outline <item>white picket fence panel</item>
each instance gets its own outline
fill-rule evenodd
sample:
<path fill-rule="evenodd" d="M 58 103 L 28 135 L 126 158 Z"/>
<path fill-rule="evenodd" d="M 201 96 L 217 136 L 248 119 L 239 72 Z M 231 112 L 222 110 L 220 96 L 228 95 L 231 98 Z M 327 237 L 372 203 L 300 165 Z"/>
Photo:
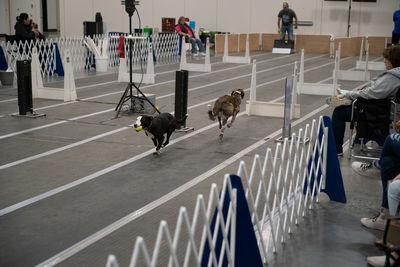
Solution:
<path fill-rule="evenodd" d="M 307 210 L 313 209 L 314 203 L 319 201 L 319 194 L 325 186 L 327 155 L 327 148 L 328 128 L 324 125 L 322 116 L 318 121 L 314 120 L 303 129 L 292 135 L 291 139 L 285 139 L 283 143 L 277 143 L 275 150 L 267 149 L 264 160 L 259 155 L 255 155 L 249 173 L 245 162 L 241 161 L 237 172 L 244 184 L 247 203 L 249 207 L 261 257 L 265 264 L 279 248 L 278 244 L 286 242 L 288 235 L 294 233 L 295 225 L 299 224 L 301 218 L 307 215 Z M 151 255 L 142 237 L 138 237 L 135 244 L 129 266 L 133 267 L 138 266 L 155 267 L 160 259 L 160 245 L 165 239 L 169 252 L 168 266 L 199 266 L 203 255 L 205 242 L 209 243 L 211 256 L 207 266 L 221 266 L 224 255 L 215 255 L 215 244 L 218 231 L 212 236 L 210 225 L 215 207 L 218 215 L 217 222 L 221 229 L 226 229 L 222 233 L 224 242 L 220 250 L 228 256 L 229 266 L 234 266 L 235 253 L 241 253 L 235 250 L 235 235 L 231 236 L 230 243 L 227 237 L 229 233 L 235 233 L 237 216 L 236 189 L 232 189 L 228 173 L 226 173 L 220 197 L 216 184 L 212 184 L 207 209 L 202 195 L 198 195 L 196 204 L 191 223 L 185 207 L 180 208 L 174 235 L 171 235 L 166 221 L 161 221 L 154 249 Z M 187 247 L 183 263 L 178 262 L 177 242 L 187 242 Z M 222 203 L 227 193 L 231 199 L 227 220 L 223 221 L 222 210 Z M 114 255 L 109 255 L 106 267 L 119 267 L 118 261 Z M 197 227 L 203 228 L 201 242 L 197 246 L 195 233 Z M 319 183 L 315 182 L 310 186 L 312 177 L 317 178 L 317 174 L 321 174 Z M 195 265 L 189 265 L 190 254 L 194 255 Z M 183 231 L 187 231 L 187 238 L 182 241 L 180 237 Z M 305 183 L 308 185 L 305 194 L 303 192 Z M 166 266 L 167 262 L 161 262 L 159 266 Z"/>
<path fill-rule="evenodd" d="M 55 46 L 53 43 L 46 41 L 32 41 L 28 42 L 12 43 L 2 41 L 4 42 L 0 42 L 0 45 L 2 48 L 6 58 L 8 66 L 14 71 L 16 71 L 16 60 L 22 60 L 31 59 L 32 55 L 32 51 L 35 46 L 38 52 L 41 68 L 42 66 L 42 76 L 52 76 L 54 73 L 56 65 L 56 53 Z"/>
<path fill-rule="evenodd" d="M 285 139 L 283 144 L 277 143 L 274 153 L 269 147 L 262 162 L 260 155 L 255 155 L 249 175 L 245 162 L 241 160 L 237 174 L 247 183 L 246 197 L 251 212 L 260 251 L 265 263 L 268 259 L 268 256 L 277 251 L 279 242 L 284 243 L 288 238 L 288 234 L 293 233 L 294 227 L 306 213 L 307 209 L 312 209 L 314 203 L 319 201 L 319 194 L 325 183 L 327 158 L 327 142 L 328 130 L 324 126 L 322 116 L 317 123 L 314 119 L 311 126 L 307 124 L 304 130 L 300 129 L 297 135 L 293 134 L 291 139 Z M 304 184 L 310 185 L 311 177 L 317 177 L 317 173 L 321 173 L 320 183 L 313 182 L 312 190 L 309 185 L 303 195 Z"/>
<path fill-rule="evenodd" d="M 13 43 L 1 41 L 0 44 L 6 56 L 7 63 L 13 71 L 16 71 L 16 60 L 31 59 L 33 46 L 37 48 L 39 55 L 40 64 L 42 65 L 42 73 L 43 77 L 49 77 L 54 75 L 56 68 L 56 57 L 55 42 L 59 49 L 61 58 L 64 58 L 67 50 L 69 50 L 73 66 L 74 72 L 90 71 L 93 67 L 95 62 L 95 57 L 87 48 L 83 42 L 86 37 L 59 37 L 61 38 L 47 39 L 44 41 L 36 41 Z M 147 62 L 148 47 L 147 42 L 152 41 L 156 63 L 162 64 L 175 63 L 179 62 L 179 35 L 175 33 L 156 33 L 148 38 L 147 40 L 135 41 L 133 45 L 133 61 L 134 67 L 140 67 L 140 64 Z M 118 50 L 119 42 L 119 38 L 112 38 L 116 35 L 96 35 L 92 38 L 96 45 L 100 40 L 106 38 L 110 41 L 107 53 L 109 61 L 109 67 L 119 67 L 119 54 Z M 128 42 L 124 43 L 126 57 L 129 47 Z"/>
<path fill-rule="evenodd" d="M 235 241 L 237 205 L 236 200 L 236 189 L 233 189 L 228 175 L 226 174 L 221 193 L 215 183 L 211 185 L 209 197 L 207 204 L 202 194 L 198 196 L 191 221 L 185 207 L 180 208 L 174 233 L 170 229 L 166 221 L 161 221 L 159 227 L 154 249 L 151 255 L 143 238 L 139 236 L 136 240 L 129 267 L 142 266 L 151 267 L 156 266 L 172 266 L 176 267 L 181 266 L 195 266 L 200 267 L 207 243 L 210 253 L 208 260 L 208 266 L 221 266 L 225 256 L 230 266 L 234 266 L 235 254 Z M 161 247 L 165 242 L 169 252 L 168 265 L 167 262 L 159 262 L 162 256 Z M 106 266 L 111 267 L 119 267 L 118 261 L 114 255 L 109 255 Z M 217 238 L 219 234 L 219 229 L 223 229 L 221 232 L 223 238 L 220 252 L 218 255 L 216 249 Z M 223 207 L 225 198 L 228 194 L 230 201 L 226 218 L 223 214 Z M 217 212 L 215 223 L 215 230 L 212 229 L 212 222 L 214 214 L 215 209 Z M 177 250 L 179 244 L 186 248 L 185 253 L 181 252 Z M 201 236 L 196 236 L 199 227 L 201 231 Z"/>

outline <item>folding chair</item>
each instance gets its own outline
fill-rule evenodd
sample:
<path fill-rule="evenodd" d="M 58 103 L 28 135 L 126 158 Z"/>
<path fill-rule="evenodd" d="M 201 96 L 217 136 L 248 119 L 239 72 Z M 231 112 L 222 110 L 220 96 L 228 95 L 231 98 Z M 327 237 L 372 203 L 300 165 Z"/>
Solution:
<path fill-rule="evenodd" d="M 365 160 L 376 160 L 380 158 L 381 148 L 370 148 L 365 145 L 370 140 L 376 141 L 379 144 L 383 144 L 385 138 L 389 135 L 390 123 L 391 101 L 390 99 L 373 100 L 368 100 L 361 98 L 359 98 L 352 102 L 352 113 L 350 125 L 350 138 L 349 142 L 350 150 L 350 157 Z M 354 128 L 356 128 L 356 133 L 353 141 L 353 137 Z"/>
<path fill-rule="evenodd" d="M 400 266 L 400 257 L 396 259 L 392 256 L 392 253 L 395 252 L 400 255 L 400 225 L 398 220 L 400 220 L 400 216 L 386 216 L 384 217 L 387 221 L 382 241 L 375 242 L 375 245 L 379 248 L 384 251 L 386 256 L 385 267 L 391 267 Z M 390 260 L 392 260 L 394 264 L 390 264 Z"/>
<path fill-rule="evenodd" d="M 396 129 L 396 123 L 399 117 L 400 95 L 400 88 L 397 88 L 396 96 L 392 99 L 367 100 L 363 98 L 356 99 L 352 104 L 352 112 L 350 125 L 349 158 L 353 157 L 353 158 L 365 160 L 377 160 L 380 158 L 381 148 L 369 148 L 364 144 L 370 140 L 378 142 L 381 146 L 388 135 L 389 136 L 391 123 L 395 131 Z M 356 134 L 354 140 L 353 137 L 354 128 L 356 128 Z"/>

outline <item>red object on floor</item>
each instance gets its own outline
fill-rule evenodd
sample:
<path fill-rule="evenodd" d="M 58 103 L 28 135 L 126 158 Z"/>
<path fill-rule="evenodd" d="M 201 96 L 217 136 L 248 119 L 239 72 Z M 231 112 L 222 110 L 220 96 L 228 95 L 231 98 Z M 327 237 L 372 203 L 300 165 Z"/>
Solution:
<path fill-rule="evenodd" d="M 119 57 L 121 58 L 125 58 L 124 43 L 124 36 L 120 36 L 118 48 Z"/>

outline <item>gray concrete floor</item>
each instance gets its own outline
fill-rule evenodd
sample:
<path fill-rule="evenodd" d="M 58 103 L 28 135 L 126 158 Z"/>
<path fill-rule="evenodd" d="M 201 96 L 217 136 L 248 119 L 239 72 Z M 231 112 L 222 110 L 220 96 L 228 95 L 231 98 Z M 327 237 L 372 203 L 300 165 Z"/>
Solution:
<path fill-rule="evenodd" d="M 32 119 L 16 118 L 9 115 L 17 111 L 16 88 L 0 88 L 0 207 L 0 211 L 12 207 L 13 211 L 0 216 L 0 266 L 29 266 L 41 263 L 127 215 L 172 191 L 176 188 L 211 169 L 250 145 L 281 128 L 283 119 L 242 116 L 238 118 L 231 129 L 227 129 L 223 143 L 219 141 L 217 127 L 202 129 L 213 123 L 207 117 L 207 104 L 236 88 L 248 88 L 250 84 L 251 65 L 221 64 L 221 57 L 212 57 L 213 72 L 208 74 L 190 73 L 189 113 L 188 126 L 193 126 L 198 132 L 192 136 L 166 147 L 160 156 L 146 155 L 153 147 L 151 140 L 142 133 L 137 133 L 131 128 L 122 128 L 134 122 L 137 114 L 124 114 L 116 120 L 113 110 L 127 84 L 116 82 L 116 73 L 97 76 L 90 75 L 76 80 L 79 101 L 71 103 L 38 99 L 34 101 L 34 109 L 47 114 L 45 118 Z M 323 201 L 300 225 L 286 245 L 270 262 L 271 266 L 366 266 L 365 256 L 379 254 L 372 244 L 379 233 L 369 231 L 360 227 L 359 218 L 372 215 L 379 206 L 380 190 L 379 179 L 360 177 L 352 172 L 349 161 L 344 158 L 341 163 L 348 201 L 346 205 Z M 61 266 L 104 266 L 109 253 L 116 255 L 121 266 L 128 266 L 135 238 L 140 235 L 144 237 L 148 246 L 153 246 L 159 221 L 164 218 L 174 230 L 179 206 L 186 206 L 190 212 L 195 202 L 195 196 L 200 193 L 207 195 L 212 181 L 220 184 L 225 173 L 234 173 L 238 167 L 239 160 L 162 205 L 143 215 L 61 262 Z M 294 61 L 299 61 L 300 55 L 281 56 L 263 52 L 252 54 L 257 60 L 257 84 L 268 83 L 258 88 L 257 97 L 263 100 L 273 100 L 283 96 L 284 77 L 292 74 Z M 157 104 L 163 112 L 174 112 L 174 80 L 177 64 L 156 66 L 156 84 L 143 86 L 143 92 L 157 95 Z M 315 68 L 305 74 L 305 82 L 317 82 L 332 76 L 333 62 L 327 55 L 306 54 L 305 69 Z M 302 117 L 322 106 L 326 97 L 302 95 L 299 99 Z M 266 148 L 275 146 L 273 140 L 240 159 L 250 164 L 255 153 L 264 154 Z M 48 194 L 55 189 L 91 176 L 95 178 L 54 194 Z M 297 126 L 302 127 L 312 119 L 331 114 L 332 109 L 326 108 Z M 341 69 L 349 69 L 355 66 L 356 58 L 342 60 Z M 352 89 L 363 82 L 342 82 L 343 89 Z M 109 171 L 104 170 L 129 159 L 129 163 Z M 177 132 L 172 135 L 172 140 L 186 135 Z M 242 106 L 242 112 L 249 95 L 247 91 Z M 54 81 L 52 86 L 61 86 L 61 81 Z M 28 206 L 22 203 L 29 199 L 33 201 Z M 21 202 L 23 207 L 12 206 Z M 43 127 L 35 130 L 29 130 L 35 127 Z M 93 140 L 88 139 L 103 134 Z"/>

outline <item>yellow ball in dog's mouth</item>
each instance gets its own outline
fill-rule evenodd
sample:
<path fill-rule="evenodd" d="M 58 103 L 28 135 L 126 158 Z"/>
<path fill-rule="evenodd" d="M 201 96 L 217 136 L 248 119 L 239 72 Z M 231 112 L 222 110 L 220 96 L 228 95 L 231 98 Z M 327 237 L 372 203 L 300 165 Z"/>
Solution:
<path fill-rule="evenodd" d="M 144 128 L 141 126 L 137 127 L 134 129 L 138 132 L 142 130 Z"/>

